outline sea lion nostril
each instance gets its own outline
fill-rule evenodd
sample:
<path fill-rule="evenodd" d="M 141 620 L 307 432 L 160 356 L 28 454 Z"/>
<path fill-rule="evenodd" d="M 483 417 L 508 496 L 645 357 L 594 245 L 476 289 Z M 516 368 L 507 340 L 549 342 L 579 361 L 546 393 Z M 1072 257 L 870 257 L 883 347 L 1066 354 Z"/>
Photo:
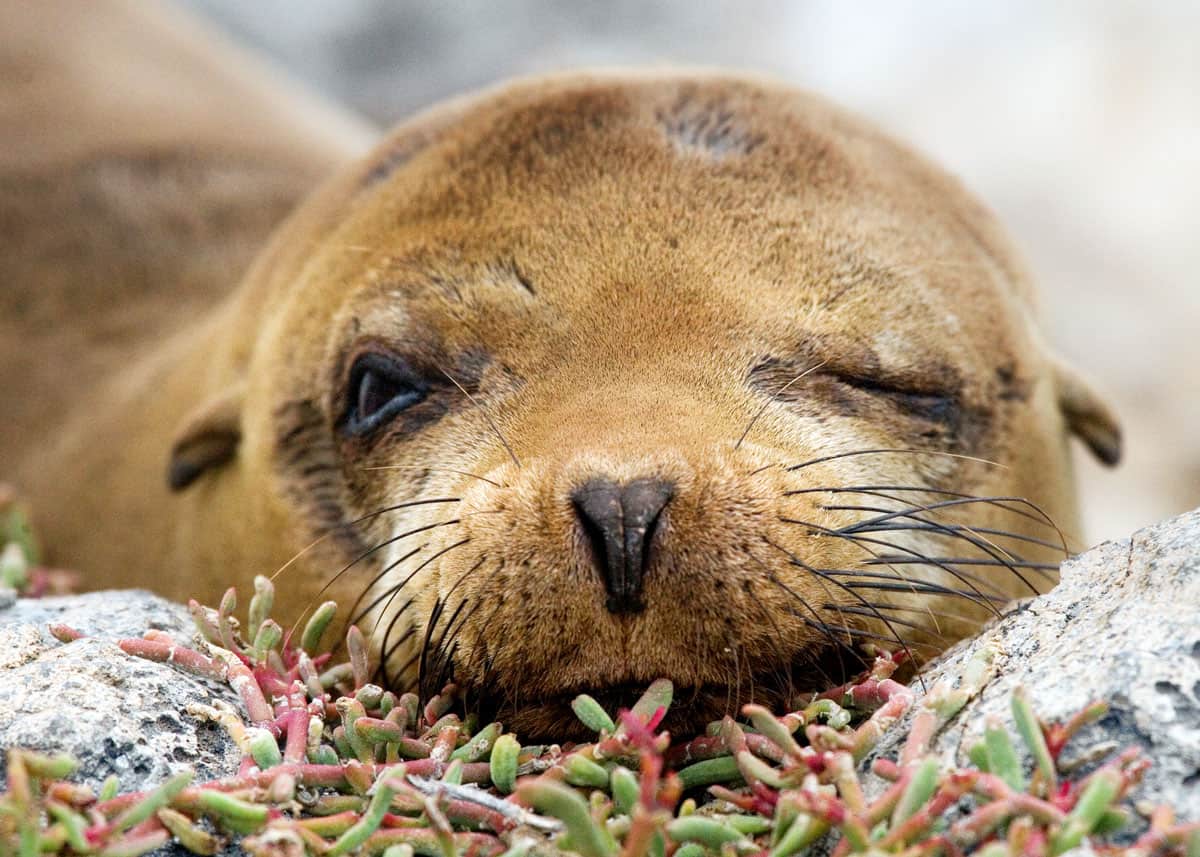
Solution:
<path fill-rule="evenodd" d="M 655 479 L 639 479 L 620 485 L 609 479 L 591 479 L 572 493 L 571 499 L 585 535 L 591 547 L 594 560 L 604 580 L 607 593 L 606 608 L 613 613 L 639 612 L 642 608 L 641 595 L 643 580 L 651 562 L 654 537 L 663 510 L 673 495 L 673 484 Z"/>

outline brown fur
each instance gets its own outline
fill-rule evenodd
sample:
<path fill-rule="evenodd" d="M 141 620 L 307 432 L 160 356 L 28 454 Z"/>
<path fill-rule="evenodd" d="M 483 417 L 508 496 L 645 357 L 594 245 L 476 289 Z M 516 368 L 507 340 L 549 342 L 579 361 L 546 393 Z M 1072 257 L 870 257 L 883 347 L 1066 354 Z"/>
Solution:
<path fill-rule="evenodd" d="M 991 217 L 958 183 L 868 124 L 815 97 L 773 82 L 701 72 L 579 74 L 520 82 L 438 108 L 403 125 L 368 157 L 317 191 L 271 240 L 232 296 L 148 343 L 121 378 L 89 398 L 55 375 L 56 409 L 27 405 L 50 445 L 34 449 L 25 438 L 7 444 L 59 560 L 84 566 L 97 585 L 148 585 L 177 597 L 206 596 L 294 560 L 278 579 L 284 608 L 297 612 L 332 591 L 358 606 L 396 684 L 456 678 L 535 734 L 562 725 L 565 700 L 585 688 L 619 699 L 626 689 L 666 674 L 689 693 L 688 721 L 712 716 L 751 696 L 772 698 L 824 680 L 863 638 L 925 654 L 975 627 L 994 602 L 1049 586 L 1058 528 L 1073 534 L 1077 518 L 1065 438 L 1073 428 L 1108 459 L 1118 450 L 1113 418 L 1050 354 L 1035 329 L 1031 283 Z M 674 487 L 655 535 L 639 613 L 613 613 L 570 495 L 591 479 L 664 481 Z M 349 372 L 363 353 L 397 354 L 416 369 L 428 394 L 369 439 L 345 431 Z M 1020 500 L 921 508 L 954 497 L 938 491 Z M 889 530 L 854 532 L 879 510 L 896 510 Z"/>

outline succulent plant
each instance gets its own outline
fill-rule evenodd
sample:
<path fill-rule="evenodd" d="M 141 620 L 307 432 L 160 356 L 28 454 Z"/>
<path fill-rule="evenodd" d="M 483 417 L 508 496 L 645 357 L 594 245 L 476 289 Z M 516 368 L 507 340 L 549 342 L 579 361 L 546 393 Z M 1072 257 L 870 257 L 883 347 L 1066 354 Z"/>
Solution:
<path fill-rule="evenodd" d="M 331 601 L 317 609 L 297 638 L 270 618 L 273 585 L 259 577 L 243 624 L 234 619 L 237 597 L 231 588 L 216 609 L 188 605 L 198 631 L 193 640 L 178 640 L 158 630 L 118 643 L 126 653 L 231 684 L 245 711 L 199 702 L 188 710 L 223 725 L 244 755 L 236 777 L 196 784 L 191 773 L 178 774 L 151 791 L 121 794 L 113 779 L 97 792 L 69 781 L 76 764 L 69 758 L 12 749 L 7 758 L 8 790 L 0 796 L 0 853 L 31 857 L 53 854 L 135 857 L 173 840 L 196 854 L 216 854 L 237 836 L 242 850 L 262 856 L 381 854 L 385 857 L 577 853 L 586 857 L 699 857 L 703 855 L 802 855 L 821 839 L 834 855 L 1059 855 L 1089 840 L 1098 852 L 1200 857 L 1200 824 L 1178 824 L 1167 807 L 1153 811 L 1147 832 L 1123 848 L 1101 844 L 1130 818 L 1123 803 L 1149 763 L 1132 748 L 1076 781 L 1059 761 L 1068 740 L 1107 709 L 1097 702 L 1064 723 L 1042 723 L 1022 692 L 1011 700 L 1015 731 L 1036 764 L 1027 775 L 1006 725 L 990 721 L 966 768 L 944 764 L 929 752 L 932 737 L 988 679 L 986 657 L 970 662 L 957 687 L 937 685 L 917 703 L 912 692 L 892 678 L 899 659 L 879 649 L 870 670 L 779 717 L 756 704 L 709 726 L 704 734 L 680 741 L 658 728 L 672 700 L 671 682 L 654 681 L 630 711 L 610 712 L 584 694 L 572 708 L 595 737 L 590 743 L 525 746 L 499 723 L 475 724 L 453 685 L 427 701 L 372 685 L 363 635 L 353 626 L 345 637 L 346 662 L 317 651 L 338 610 Z M 876 758 L 870 765 L 871 784 L 859 772 L 874 748 L 914 705 L 909 734 L 898 759 Z M 64 643 L 83 635 L 60 623 L 49 630 Z"/>

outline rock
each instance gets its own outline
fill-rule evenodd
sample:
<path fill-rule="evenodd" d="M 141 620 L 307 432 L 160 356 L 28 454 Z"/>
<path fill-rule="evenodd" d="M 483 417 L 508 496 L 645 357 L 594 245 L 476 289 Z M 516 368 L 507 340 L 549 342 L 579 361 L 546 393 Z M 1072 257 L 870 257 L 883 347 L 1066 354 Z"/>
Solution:
<path fill-rule="evenodd" d="M 1181 821 L 1200 821 L 1200 514 L 1198 510 L 1141 530 L 1129 539 L 1105 543 L 1063 564 L 1061 582 L 1052 592 L 1023 603 L 970 640 L 959 644 L 923 670 L 924 687 L 931 688 L 941 679 L 957 680 L 969 658 L 987 646 L 997 650 L 996 675 L 937 737 L 933 748 L 945 758 L 965 765 L 967 749 L 980 739 L 987 717 L 995 715 L 1012 729 L 1010 706 L 1013 689 L 1024 684 L 1037 713 L 1045 720 L 1065 720 L 1093 699 L 1110 703 L 1110 713 L 1078 735 L 1063 754 L 1069 760 L 1090 748 L 1109 743 L 1117 750 L 1138 745 L 1153 764 L 1132 799 L 1174 806 Z M 885 737 L 873 756 L 895 756 L 907 730 L 902 728 Z M 1083 771 L 1098 766 L 1094 760 Z"/>
<path fill-rule="evenodd" d="M 238 699 L 228 687 L 188 675 L 173 667 L 126 655 L 113 642 L 124 637 L 139 637 L 150 628 L 166 631 L 181 640 L 190 640 L 194 626 L 185 608 L 143 591 L 123 591 L 38 599 L 21 599 L 7 608 L 0 607 L 0 758 L 9 747 L 71 753 L 82 765 L 74 779 L 96 788 L 111 774 L 118 775 L 122 792 L 152 788 L 173 773 L 195 766 L 198 781 L 236 774 L 241 755 L 223 728 L 186 713 L 187 704 L 219 698 L 238 706 Z M 50 622 L 62 622 L 86 634 L 85 638 L 63 645 L 46 631 Z M 0 764 L 0 791 L 5 776 Z"/>

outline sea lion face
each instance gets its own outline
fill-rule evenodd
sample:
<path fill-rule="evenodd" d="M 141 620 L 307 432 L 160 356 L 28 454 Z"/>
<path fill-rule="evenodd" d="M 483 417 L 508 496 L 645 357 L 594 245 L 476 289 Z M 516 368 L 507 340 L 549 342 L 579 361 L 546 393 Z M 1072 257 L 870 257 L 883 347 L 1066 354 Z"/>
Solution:
<path fill-rule="evenodd" d="M 968 631 L 1007 598 L 1048 587 L 1064 529 L 1075 525 L 1056 372 L 1030 324 L 1029 287 L 988 217 L 953 181 L 863 123 L 812 97 L 772 85 L 718 78 L 600 77 L 525 84 L 410 124 L 319 201 L 282 240 L 290 262 L 259 270 L 264 309 L 249 356 L 239 477 L 274 495 L 294 546 L 329 532 L 343 563 L 326 555 L 288 585 L 305 602 L 334 580 L 349 593 L 393 684 L 433 688 L 449 678 L 500 707 L 507 724 L 530 735 L 565 727 L 570 699 L 584 690 L 611 702 L 663 675 L 681 688 L 680 726 L 719 716 L 751 698 L 775 699 L 831 681 L 864 641 L 922 656 Z"/>

